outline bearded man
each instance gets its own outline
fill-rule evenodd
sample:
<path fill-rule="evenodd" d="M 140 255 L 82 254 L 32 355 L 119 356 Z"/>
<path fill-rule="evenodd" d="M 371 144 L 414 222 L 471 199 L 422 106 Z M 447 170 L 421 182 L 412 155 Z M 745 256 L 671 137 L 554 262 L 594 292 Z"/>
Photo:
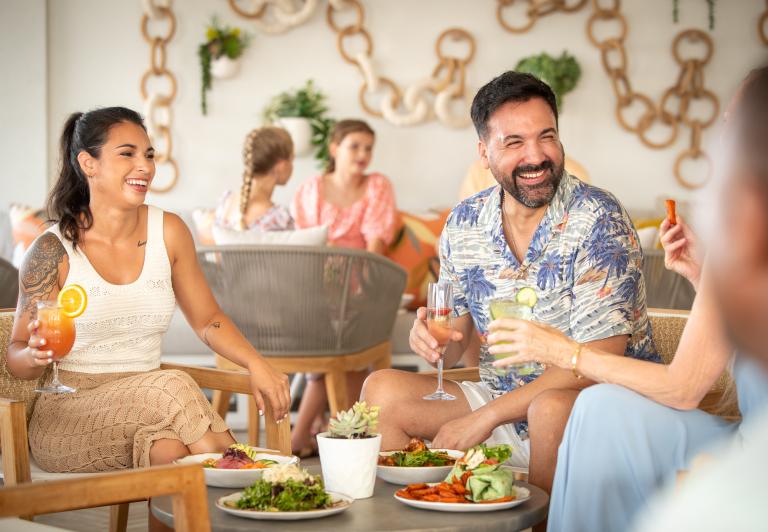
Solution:
<path fill-rule="evenodd" d="M 534 289 L 537 301 L 533 309 L 533 320 L 555 327 L 578 342 L 615 354 L 658 361 L 646 312 L 642 257 L 635 229 L 621 204 L 610 193 L 582 182 L 564 171 L 564 151 L 558 135 L 558 113 L 554 94 L 547 85 L 531 75 L 508 71 L 481 88 L 472 102 L 471 116 L 478 135 L 478 150 L 483 165 L 491 171 L 499 184 L 470 197 L 454 208 L 440 237 L 441 282 L 451 284 L 454 295 L 453 333 L 442 357 L 447 368 L 458 363 L 474 336 L 486 337 L 490 321 L 489 306 L 492 299 L 513 298 L 523 288 Z M 511 444 L 514 449 L 511 465 L 530 468 L 530 482 L 551 478 L 568 412 L 579 391 L 592 383 L 565 369 L 541 367 L 519 380 L 495 374 L 487 342 L 482 341 L 480 356 L 480 382 L 446 382 L 445 389 L 457 399 L 449 401 L 426 401 L 421 398 L 435 389 L 435 377 L 393 370 L 377 371 L 369 377 L 362 392 L 367 402 L 381 407 L 380 424 L 384 449 L 403 448 L 412 436 L 430 440 L 435 448 L 466 449 L 481 442 Z M 437 340 L 428 333 L 425 308 L 420 308 L 409 338 L 412 350 L 434 366 L 440 357 Z M 549 491 L 549 480 L 538 485 Z"/>

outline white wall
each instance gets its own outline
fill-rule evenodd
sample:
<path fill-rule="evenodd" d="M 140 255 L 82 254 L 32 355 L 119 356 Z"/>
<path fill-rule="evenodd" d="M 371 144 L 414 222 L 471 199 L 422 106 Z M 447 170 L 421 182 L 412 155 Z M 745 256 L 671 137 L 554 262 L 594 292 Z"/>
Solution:
<path fill-rule="evenodd" d="M 671 168 L 677 153 L 689 142 L 684 133 L 672 150 L 647 150 L 636 137 L 620 128 L 614 116 L 615 100 L 597 52 L 584 35 L 590 7 L 575 14 L 557 14 L 541 20 L 529 34 L 515 35 L 503 31 L 496 21 L 494 0 L 404 0 L 364 1 L 367 26 L 375 42 L 375 62 L 380 71 L 404 86 L 421 78 L 435 67 L 434 40 L 448 26 L 462 26 L 477 38 L 477 54 L 467 73 L 472 92 L 501 71 L 513 67 L 520 57 L 544 51 L 557 55 L 565 48 L 581 63 L 583 74 L 577 89 L 566 97 L 560 132 L 568 155 L 585 165 L 596 184 L 612 190 L 632 210 L 650 210 L 661 196 L 691 197 L 674 179 Z M 242 139 L 248 130 L 259 125 L 261 109 L 272 95 L 312 77 L 329 95 L 332 114 L 337 117 L 364 117 L 356 98 L 361 80 L 355 68 L 339 59 L 335 36 L 325 23 L 324 3 L 309 23 L 280 36 L 256 34 L 238 79 L 220 82 L 216 80 L 209 98 L 209 116 L 203 117 L 199 110 L 200 75 L 196 52 L 209 17 L 216 12 L 224 22 L 248 28 L 249 22 L 234 15 L 225 0 L 178 0 L 174 4 L 179 26 L 168 52 L 168 64 L 179 80 L 179 91 L 174 110 L 174 152 L 181 169 L 181 181 L 171 193 L 151 196 L 150 201 L 166 208 L 181 209 L 214 204 L 222 189 L 240 186 Z M 49 60 L 49 161 L 54 161 L 57 135 L 68 112 L 106 105 L 125 105 L 140 109 L 139 80 L 149 61 L 149 50 L 139 31 L 141 11 L 139 0 L 49 0 L 48 56 Z M 409 128 L 397 128 L 379 119 L 368 119 L 377 131 L 377 146 L 372 168 L 386 173 L 394 182 L 400 207 L 414 209 L 453 204 L 464 171 L 476 155 L 473 129 L 452 130 L 436 123 Z M 679 70 L 669 51 L 676 32 L 688 27 L 707 28 L 706 2 L 695 0 L 681 1 L 681 25 L 673 25 L 670 0 L 624 1 L 623 9 L 630 26 L 627 44 L 630 77 L 635 88 L 656 98 L 675 81 Z M 738 81 L 768 53 L 759 41 L 754 26 L 765 5 L 762 0 L 734 0 L 717 3 L 714 58 L 706 71 L 706 84 L 726 103 Z M 298 184 L 316 171 L 313 159 L 298 160 L 293 180 L 275 198 L 285 204 Z M 1 145 L 17 131 L 4 122 Z M 715 132 L 708 130 L 705 140 L 712 140 Z M 16 104 L 5 99 L 2 109 Z M 2 36 L 4 49 L 9 38 Z"/>
<path fill-rule="evenodd" d="M 2 71 L 0 86 L 0 159 L 2 166 L 0 173 L 0 210 L 6 210 L 11 201 L 38 205 L 42 203 L 47 189 L 45 177 L 47 173 L 46 162 L 47 139 L 46 64 L 46 17 L 45 0 L 0 0 L 0 64 Z"/>

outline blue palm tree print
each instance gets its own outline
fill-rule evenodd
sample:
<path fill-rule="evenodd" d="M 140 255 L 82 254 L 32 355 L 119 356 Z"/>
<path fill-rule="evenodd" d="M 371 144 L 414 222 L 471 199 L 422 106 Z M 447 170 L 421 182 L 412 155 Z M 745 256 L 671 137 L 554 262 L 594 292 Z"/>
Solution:
<path fill-rule="evenodd" d="M 466 223 L 471 226 L 476 226 L 479 218 L 479 210 L 475 204 L 469 200 L 467 200 L 459 204 L 454 210 L 451 217 L 454 218 L 456 225 L 462 225 Z"/>
<path fill-rule="evenodd" d="M 561 263 L 561 257 L 557 252 L 553 252 L 546 255 L 541 264 L 537 277 L 537 285 L 539 289 L 544 290 L 555 287 L 559 278 L 559 275 Z"/>

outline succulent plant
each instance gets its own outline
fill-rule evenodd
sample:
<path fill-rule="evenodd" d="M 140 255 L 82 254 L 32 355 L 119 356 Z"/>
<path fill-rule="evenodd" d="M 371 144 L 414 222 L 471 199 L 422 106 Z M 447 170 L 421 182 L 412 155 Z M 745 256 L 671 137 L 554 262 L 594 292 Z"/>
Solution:
<path fill-rule="evenodd" d="M 364 402 L 356 402 L 351 409 L 338 412 L 335 418 L 330 420 L 329 429 L 332 438 L 357 439 L 371 437 L 378 423 L 379 407 L 377 406 L 370 407 Z"/>

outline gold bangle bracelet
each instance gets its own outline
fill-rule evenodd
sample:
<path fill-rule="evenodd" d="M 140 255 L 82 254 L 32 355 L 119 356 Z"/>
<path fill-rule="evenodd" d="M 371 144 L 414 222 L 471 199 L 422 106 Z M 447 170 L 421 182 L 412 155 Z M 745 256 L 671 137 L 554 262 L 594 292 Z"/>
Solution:
<path fill-rule="evenodd" d="M 583 345 L 579 343 L 571 359 L 571 368 L 574 375 L 577 379 L 581 379 L 584 377 L 578 373 L 577 368 L 580 358 L 583 346 Z"/>

